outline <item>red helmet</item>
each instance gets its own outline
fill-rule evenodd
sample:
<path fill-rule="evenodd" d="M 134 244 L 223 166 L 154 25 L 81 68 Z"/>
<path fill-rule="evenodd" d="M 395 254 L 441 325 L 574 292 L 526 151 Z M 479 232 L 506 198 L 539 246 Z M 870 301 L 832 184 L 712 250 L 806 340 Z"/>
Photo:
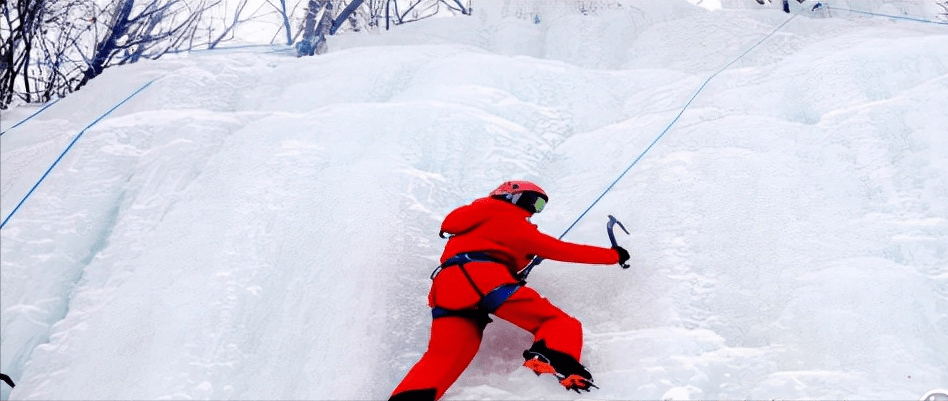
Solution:
<path fill-rule="evenodd" d="M 531 182 L 522 180 L 506 181 L 490 193 L 491 197 L 505 200 L 522 208 L 531 213 L 538 213 L 543 210 L 548 199 L 547 193 L 537 185 Z"/>

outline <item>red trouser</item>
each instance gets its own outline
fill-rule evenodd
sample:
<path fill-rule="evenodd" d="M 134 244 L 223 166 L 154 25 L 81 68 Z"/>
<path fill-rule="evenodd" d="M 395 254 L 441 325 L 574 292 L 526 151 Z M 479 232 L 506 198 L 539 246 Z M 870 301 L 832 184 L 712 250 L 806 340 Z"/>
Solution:
<path fill-rule="evenodd" d="M 420 389 L 436 389 L 436 400 L 453 384 L 473 359 L 481 343 L 483 327 L 473 319 L 454 316 L 433 319 L 428 349 L 393 392 L 393 395 L 404 391 Z M 495 311 L 494 315 L 534 334 L 535 341 L 545 340 L 547 347 L 564 353 L 580 361 L 582 345 L 582 330 L 581 323 L 558 308 L 531 288 L 522 287 Z M 474 293 L 469 282 L 462 281 L 454 274 L 459 269 L 446 270 L 433 282 L 433 291 L 439 291 L 438 297 L 434 297 L 433 305 L 454 304 L 459 297 L 470 298 L 470 293 Z M 468 270 L 479 287 L 491 276 L 497 277 L 496 271 L 491 273 L 490 263 L 468 263 Z M 442 303 L 439 297 L 446 298 Z"/>

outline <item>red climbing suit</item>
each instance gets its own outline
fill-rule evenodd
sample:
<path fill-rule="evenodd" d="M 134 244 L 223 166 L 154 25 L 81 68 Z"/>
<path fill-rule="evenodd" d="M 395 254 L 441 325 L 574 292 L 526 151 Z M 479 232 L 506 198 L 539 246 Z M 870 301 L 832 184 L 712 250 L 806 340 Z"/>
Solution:
<path fill-rule="evenodd" d="M 612 249 L 564 242 L 540 232 L 528 219 L 531 213 L 511 203 L 489 197 L 477 200 L 450 213 L 441 225 L 442 231 L 451 235 L 441 258 L 442 263 L 456 255 L 467 252 L 483 252 L 502 262 L 472 261 L 464 265 L 471 282 L 458 267 L 446 267 L 434 277 L 429 296 L 429 306 L 453 310 L 474 309 L 481 297 L 472 286 L 471 280 L 483 294 L 503 284 L 518 283 L 515 274 L 529 263 L 534 255 L 547 259 L 569 262 L 596 264 L 614 264 L 618 262 L 618 253 Z M 460 375 L 475 356 L 481 342 L 484 325 L 473 319 L 460 316 L 446 316 L 433 319 L 428 349 L 393 392 L 393 395 L 412 390 L 435 389 L 435 399 L 440 398 Z M 529 287 L 522 287 L 514 293 L 492 314 L 534 334 L 536 341 L 544 340 L 550 349 L 562 352 L 580 361 L 582 345 L 582 330 L 580 321 L 562 311 Z"/>

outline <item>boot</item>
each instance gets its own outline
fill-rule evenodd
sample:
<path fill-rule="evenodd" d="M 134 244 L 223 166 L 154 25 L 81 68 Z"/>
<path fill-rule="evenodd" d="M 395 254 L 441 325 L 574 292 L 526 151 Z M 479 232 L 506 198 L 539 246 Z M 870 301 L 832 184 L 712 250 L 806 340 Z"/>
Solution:
<path fill-rule="evenodd" d="M 407 390 L 391 396 L 389 401 L 435 401 L 436 389 L 432 388 L 425 389 Z"/>
<path fill-rule="evenodd" d="M 567 390 L 574 390 L 579 394 L 580 390 L 589 391 L 592 387 L 599 388 L 593 384 L 592 375 L 575 359 L 564 353 L 547 348 L 543 339 L 533 344 L 529 350 L 524 351 L 523 355 L 525 360 L 524 365 L 534 371 L 538 376 L 545 373 L 553 374 Z"/>

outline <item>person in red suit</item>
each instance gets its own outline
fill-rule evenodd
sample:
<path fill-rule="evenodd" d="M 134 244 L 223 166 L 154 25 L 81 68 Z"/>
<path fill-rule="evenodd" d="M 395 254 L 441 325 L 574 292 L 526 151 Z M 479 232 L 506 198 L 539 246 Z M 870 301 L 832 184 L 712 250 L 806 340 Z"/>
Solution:
<path fill-rule="evenodd" d="M 545 373 L 554 374 L 567 390 L 586 391 L 595 386 L 591 374 L 580 362 L 583 339 L 581 323 L 554 305 L 520 280 L 519 273 L 536 257 L 574 263 L 599 264 L 623 263 L 629 259 L 629 253 L 619 246 L 608 248 L 566 242 L 542 233 L 528 220 L 532 215 L 541 212 L 549 198 L 540 187 L 530 181 L 507 181 L 486 196 L 450 212 L 441 225 L 441 236 L 450 235 L 441 258 L 442 263 L 432 274 L 432 285 L 428 296 L 433 318 L 428 349 L 392 393 L 390 401 L 439 399 L 461 374 L 473 359 L 480 345 L 484 329 L 490 321 L 489 313 L 533 333 L 534 341 L 532 347 L 524 352 L 524 365 L 539 375 Z"/>

